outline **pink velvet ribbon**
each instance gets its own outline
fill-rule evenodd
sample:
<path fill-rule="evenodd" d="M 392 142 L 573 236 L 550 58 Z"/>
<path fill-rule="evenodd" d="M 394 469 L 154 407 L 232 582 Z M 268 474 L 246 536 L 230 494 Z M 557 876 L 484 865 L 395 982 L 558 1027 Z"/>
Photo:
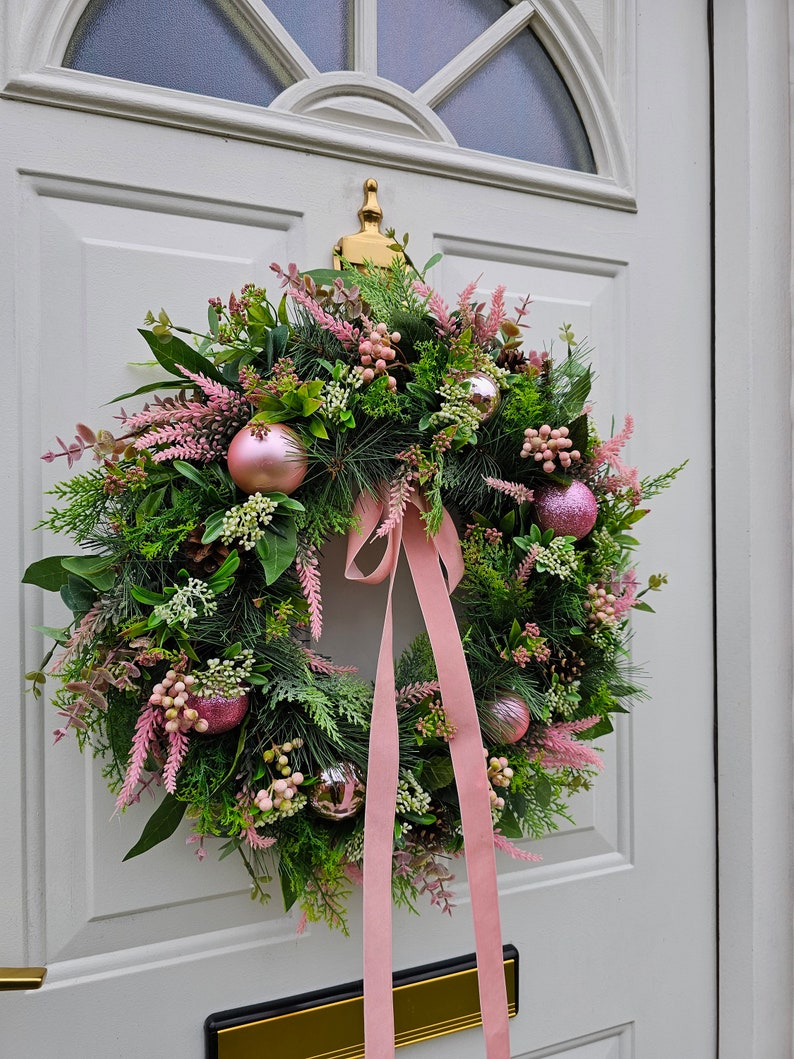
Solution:
<path fill-rule="evenodd" d="M 409 504 L 402 522 L 389 532 L 383 557 L 372 574 L 362 574 L 355 559 L 382 520 L 384 507 L 377 499 L 361 495 L 355 507 L 360 529 L 349 534 L 345 577 L 370 585 L 390 580 L 374 690 L 365 809 L 363 922 L 364 934 L 364 1018 L 366 1059 L 389 1059 L 394 1056 L 394 1024 L 392 982 L 392 868 L 394 821 L 399 770 L 399 743 L 393 651 L 392 595 L 400 549 L 404 547 L 436 663 L 443 706 L 456 732 L 449 744 L 457 785 L 468 871 L 477 960 L 480 1003 L 487 1059 L 510 1059 L 508 1016 L 488 780 L 474 696 L 450 595 L 462 576 L 464 567 L 456 529 L 446 510 L 438 535 L 428 539 L 416 499 Z"/>

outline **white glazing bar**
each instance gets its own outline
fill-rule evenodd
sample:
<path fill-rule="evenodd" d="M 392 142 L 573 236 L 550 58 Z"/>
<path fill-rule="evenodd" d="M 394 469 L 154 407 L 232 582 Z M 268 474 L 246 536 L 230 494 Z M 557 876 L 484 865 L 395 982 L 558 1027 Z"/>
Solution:
<path fill-rule="evenodd" d="M 262 0 L 234 0 L 237 9 L 254 31 L 272 50 L 276 61 L 283 66 L 288 74 L 296 81 L 317 76 L 320 72 L 289 33 Z"/>
<path fill-rule="evenodd" d="M 534 5 L 527 0 L 520 0 L 514 7 L 473 41 L 414 93 L 417 99 L 433 109 L 474 73 L 497 52 L 528 25 L 535 11 Z"/>
<path fill-rule="evenodd" d="M 353 0 L 352 6 L 353 28 L 353 70 L 372 76 L 377 76 L 378 69 L 377 14 L 377 0 Z"/>

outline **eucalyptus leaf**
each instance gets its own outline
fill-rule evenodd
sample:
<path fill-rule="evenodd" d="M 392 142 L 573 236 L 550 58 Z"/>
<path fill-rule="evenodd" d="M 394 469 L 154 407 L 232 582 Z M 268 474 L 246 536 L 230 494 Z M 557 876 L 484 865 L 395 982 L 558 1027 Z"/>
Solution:
<path fill-rule="evenodd" d="M 59 591 L 61 586 L 65 584 L 69 576 L 63 565 L 63 560 L 71 557 L 63 556 L 51 556 L 37 561 L 29 565 L 22 578 L 22 583 L 34 585 L 48 591 Z"/>
<path fill-rule="evenodd" d="M 115 582 L 115 575 L 109 565 L 114 561 L 109 557 L 85 556 L 66 557 L 62 561 L 63 568 L 70 573 L 78 575 L 95 587 L 99 592 L 106 592 L 110 590 Z"/>

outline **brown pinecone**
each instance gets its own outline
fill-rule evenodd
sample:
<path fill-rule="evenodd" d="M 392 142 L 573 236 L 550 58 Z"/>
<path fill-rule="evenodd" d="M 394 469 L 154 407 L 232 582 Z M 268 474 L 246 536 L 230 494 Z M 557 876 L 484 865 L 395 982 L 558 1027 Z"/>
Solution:
<path fill-rule="evenodd" d="M 550 674 L 557 674 L 560 683 L 570 684 L 581 677 L 585 664 L 583 658 L 574 652 L 567 654 L 552 654 L 548 668 Z"/>
<path fill-rule="evenodd" d="M 498 367 L 506 369 L 512 373 L 519 373 L 525 371 L 526 367 L 523 351 L 519 348 L 515 348 L 508 345 L 503 348 L 497 356 L 496 363 Z"/>
<path fill-rule="evenodd" d="M 184 558 L 185 564 L 191 573 L 208 577 L 217 571 L 229 554 L 230 550 L 225 544 L 218 540 L 205 544 L 201 542 L 205 527 L 202 524 L 192 530 L 180 547 L 180 555 Z"/>

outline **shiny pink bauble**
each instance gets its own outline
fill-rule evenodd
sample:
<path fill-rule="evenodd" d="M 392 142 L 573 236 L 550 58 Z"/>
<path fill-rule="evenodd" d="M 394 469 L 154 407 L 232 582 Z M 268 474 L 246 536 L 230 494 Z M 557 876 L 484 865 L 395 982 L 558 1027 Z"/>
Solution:
<path fill-rule="evenodd" d="M 248 711 L 249 699 L 247 692 L 234 697 L 211 696 L 203 697 L 198 695 L 188 694 L 186 704 L 187 708 L 195 709 L 200 717 L 207 721 L 208 726 L 204 734 L 214 735 L 223 733 L 232 729 L 240 724 Z"/>
<path fill-rule="evenodd" d="M 510 692 L 502 692 L 498 698 L 486 705 L 485 709 L 488 714 L 489 726 L 499 741 L 506 744 L 516 743 L 526 734 L 530 723 L 530 712 L 526 702 L 516 695 Z"/>
<path fill-rule="evenodd" d="M 484 422 L 491 418 L 499 405 L 501 397 L 499 386 L 495 380 L 483 372 L 471 372 L 463 375 L 462 380 L 468 382 L 469 386 L 468 401 L 477 409 L 481 421 Z"/>
<path fill-rule="evenodd" d="M 534 489 L 534 501 L 537 520 L 542 531 L 553 529 L 556 536 L 569 536 L 580 539 L 587 535 L 592 529 L 596 521 L 598 510 L 596 497 L 584 483 L 575 480 L 568 486 L 556 483 L 542 484 Z"/>
<path fill-rule="evenodd" d="M 308 463 L 306 449 L 296 432 L 282 423 L 248 425 L 239 431 L 232 440 L 227 455 L 229 473 L 237 486 L 247 494 L 276 492 L 291 493 L 299 487 L 306 475 Z"/>
<path fill-rule="evenodd" d="M 311 807 L 318 815 L 330 820 L 343 820 L 354 816 L 364 807 L 365 785 L 357 767 L 350 762 L 342 762 L 323 771 L 319 774 L 317 783 L 309 789 L 308 799 Z"/>

